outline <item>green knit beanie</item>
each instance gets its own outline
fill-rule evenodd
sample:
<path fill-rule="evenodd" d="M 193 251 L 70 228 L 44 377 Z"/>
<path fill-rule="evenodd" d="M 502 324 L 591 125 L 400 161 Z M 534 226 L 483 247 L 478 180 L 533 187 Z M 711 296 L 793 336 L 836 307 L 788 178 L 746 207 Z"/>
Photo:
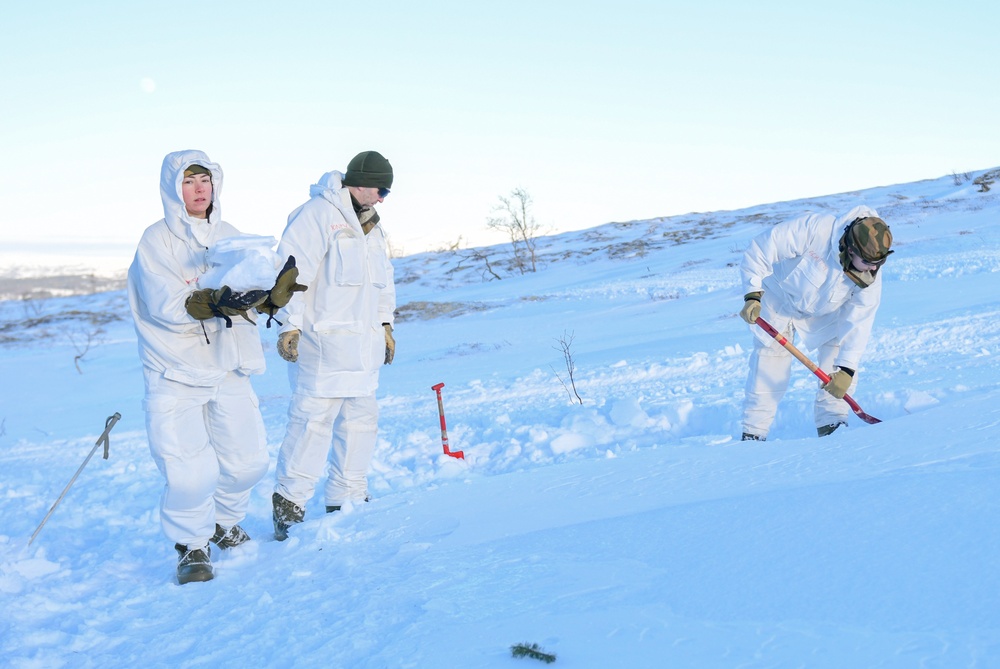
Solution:
<path fill-rule="evenodd" d="M 345 186 L 371 187 L 378 188 L 390 188 L 393 181 L 393 173 L 391 163 L 376 151 L 365 151 L 355 156 L 349 163 L 343 182 Z"/>

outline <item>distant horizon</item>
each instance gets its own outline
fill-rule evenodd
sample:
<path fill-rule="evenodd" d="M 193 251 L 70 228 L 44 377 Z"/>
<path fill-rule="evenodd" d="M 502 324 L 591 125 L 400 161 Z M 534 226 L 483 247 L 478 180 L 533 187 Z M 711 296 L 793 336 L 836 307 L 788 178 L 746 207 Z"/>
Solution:
<path fill-rule="evenodd" d="M 61 235 L 55 240 L 23 239 L 0 239 L 0 277 L 48 274 L 65 270 L 109 276 L 113 276 L 127 269 L 131 263 L 138 240 L 131 242 L 116 238 L 95 238 L 84 236 Z M 970 183 L 973 175 L 993 171 L 1000 167 L 988 167 L 979 169 L 951 173 L 893 184 L 880 184 L 852 190 L 816 195 L 811 195 L 770 202 L 761 202 L 742 207 L 661 215 L 644 218 L 624 218 L 614 221 L 606 221 L 587 228 L 542 231 L 538 236 L 551 236 L 588 230 L 612 224 L 639 221 L 662 220 L 690 215 L 734 211 L 781 203 L 817 199 L 877 189 L 969 175 Z M 460 248 L 484 247 L 506 244 L 506 239 L 477 244 L 467 243 Z M 435 252 L 435 248 L 403 253 L 399 257 Z M 253 230 L 241 230 L 247 234 L 258 234 Z M 388 232 L 391 243 L 393 233 Z"/>

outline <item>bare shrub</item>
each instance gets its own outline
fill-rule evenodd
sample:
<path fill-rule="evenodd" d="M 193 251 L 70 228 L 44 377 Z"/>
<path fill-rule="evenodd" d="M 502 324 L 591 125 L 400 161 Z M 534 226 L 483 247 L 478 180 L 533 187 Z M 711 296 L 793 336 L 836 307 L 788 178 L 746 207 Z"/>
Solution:
<path fill-rule="evenodd" d="M 515 188 L 508 197 L 499 196 L 500 204 L 493 209 L 499 215 L 491 217 L 487 220 L 487 228 L 504 232 L 510 239 L 512 251 L 511 265 L 522 274 L 537 271 L 536 245 L 540 227 L 530 212 L 533 198 L 522 188 Z"/>
<path fill-rule="evenodd" d="M 460 261 L 456 266 L 454 271 L 458 271 L 464 269 L 464 262 L 470 261 L 479 267 L 481 262 L 481 276 L 484 282 L 494 280 L 502 280 L 502 276 L 496 271 L 490 250 L 486 248 L 475 248 L 463 253 L 459 254 Z"/>
<path fill-rule="evenodd" d="M 79 374 L 83 373 L 80 363 L 88 354 L 93 346 L 103 341 L 104 330 L 100 327 L 91 328 L 78 328 L 67 330 L 66 335 L 76 352 L 74 359 L 74 364 Z"/>
<path fill-rule="evenodd" d="M 552 370 L 570 397 L 571 403 L 574 398 L 582 405 L 583 401 L 578 392 L 575 383 L 575 363 L 572 353 L 571 348 L 574 338 L 574 333 L 564 331 L 563 336 L 556 340 L 560 346 L 554 348 L 562 353 L 568 376 L 569 385 L 555 369 L 553 366 Z"/>

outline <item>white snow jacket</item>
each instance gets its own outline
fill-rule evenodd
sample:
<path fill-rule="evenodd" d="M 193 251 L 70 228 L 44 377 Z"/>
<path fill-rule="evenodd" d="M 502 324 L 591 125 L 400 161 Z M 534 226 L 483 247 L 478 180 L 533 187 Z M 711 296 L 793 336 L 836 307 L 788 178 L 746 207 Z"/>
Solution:
<path fill-rule="evenodd" d="M 385 357 L 384 323 L 393 324 L 396 303 L 393 268 L 389 260 L 386 240 L 380 225 L 375 225 L 366 236 L 353 207 L 349 190 L 342 185 L 343 174 L 332 170 L 310 188 L 311 199 L 291 213 L 277 250 L 279 257 L 295 256 L 299 282 L 309 287 L 305 292 L 297 293 L 278 317 L 283 323 L 281 331 L 297 330 L 301 332 L 295 392 L 316 397 L 359 397 L 373 394 L 377 389 L 380 369 Z"/>
<path fill-rule="evenodd" d="M 868 342 L 877 310 L 880 304 L 882 287 L 881 274 L 877 272 L 873 284 L 862 289 L 847 276 L 840 261 L 839 241 L 846 227 L 856 218 L 879 215 L 868 206 L 858 206 L 838 218 L 828 214 L 812 214 L 779 224 L 754 238 L 744 255 L 740 268 L 745 293 L 763 291 L 761 316 L 782 333 L 791 323 L 802 336 L 808 348 L 814 349 L 831 340 L 838 340 L 840 347 L 834 365 L 857 370 Z M 779 345 L 758 326 L 750 326 L 755 336 L 768 346 Z"/>
<path fill-rule="evenodd" d="M 200 285 L 199 278 L 208 270 L 207 251 L 217 240 L 240 234 L 236 228 L 221 220 L 220 194 L 222 187 L 222 169 L 200 151 L 189 150 L 172 153 L 165 157 L 161 171 L 160 187 L 165 217 L 145 230 L 128 273 L 128 297 L 137 335 L 140 358 L 144 366 L 162 374 L 169 379 L 193 386 L 212 386 L 220 382 L 228 372 L 237 371 L 244 374 L 262 373 L 265 368 L 262 346 L 256 326 L 240 317 L 232 319 L 232 328 L 226 328 L 224 320 L 217 318 L 199 321 L 190 316 L 185 309 L 185 301 L 194 290 L 221 287 Z M 193 218 L 186 212 L 181 189 L 184 169 L 198 163 L 211 171 L 213 184 L 212 209 L 208 219 Z"/>

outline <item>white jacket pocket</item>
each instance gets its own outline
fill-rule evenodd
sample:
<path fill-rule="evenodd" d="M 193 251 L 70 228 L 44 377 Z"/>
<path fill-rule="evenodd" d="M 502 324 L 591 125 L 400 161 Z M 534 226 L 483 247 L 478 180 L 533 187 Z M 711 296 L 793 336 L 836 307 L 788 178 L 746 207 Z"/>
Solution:
<path fill-rule="evenodd" d="M 346 286 L 361 286 L 364 276 L 365 254 L 365 245 L 363 240 L 347 235 L 342 235 L 335 238 L 335 250 L 337 258 L 337 264 L 334 275 L 334 280 L 337 285 Z"/>

